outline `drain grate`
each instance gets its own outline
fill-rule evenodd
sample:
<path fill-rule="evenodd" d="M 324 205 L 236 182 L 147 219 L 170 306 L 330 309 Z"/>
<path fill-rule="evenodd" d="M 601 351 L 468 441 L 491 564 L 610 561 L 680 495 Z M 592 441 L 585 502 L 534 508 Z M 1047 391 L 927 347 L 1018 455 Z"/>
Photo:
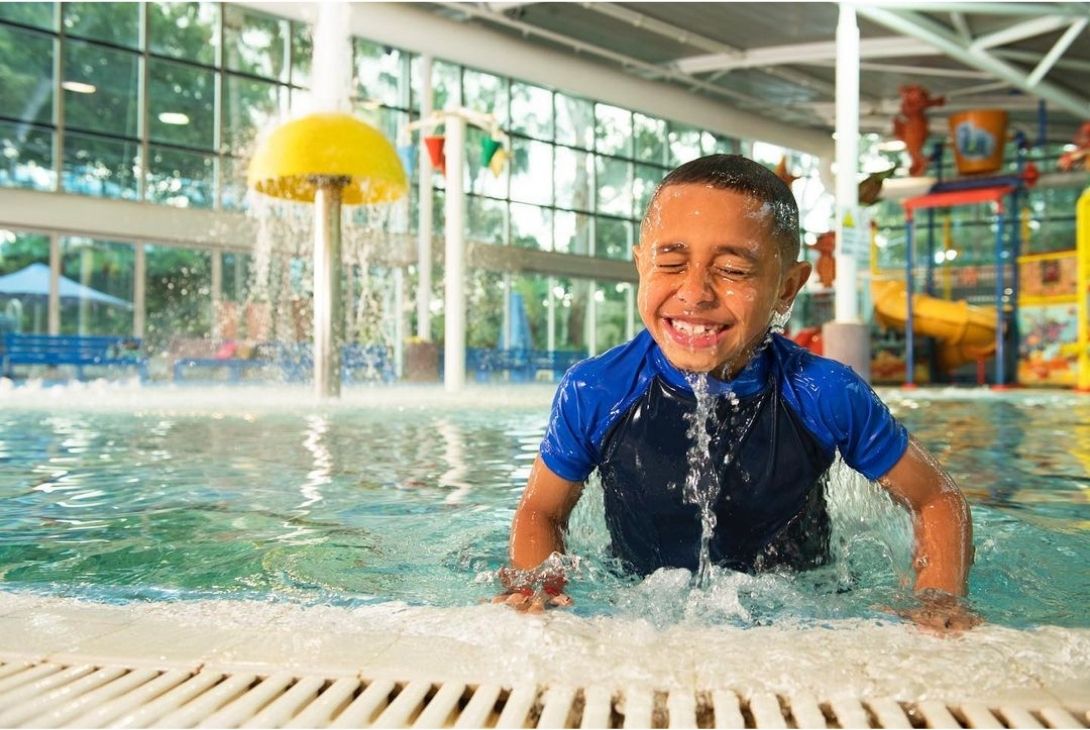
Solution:
<path fill-rule="evenodd" d="M 1085 728 L 1090 726 L 1090 711 L 1075 713 L 1058 706 L 1026 708 L 971 704 L 951 705 L 935 702 L 905 703 L 892 700 L 821 700 L 812 696 L 758 693 L 743 697 L 731 691 L 655 691 L 642 688 L 502 686 L 363 678 L 330 678 L 285 673 L 261 674 L 202 670 L 150 669 L 104 664 L 66 664 L 28 661 L 0 663 L 0 727 L 343 727 L 652 728 L 922 728 L 926 727 L 1001 728 Z"/>

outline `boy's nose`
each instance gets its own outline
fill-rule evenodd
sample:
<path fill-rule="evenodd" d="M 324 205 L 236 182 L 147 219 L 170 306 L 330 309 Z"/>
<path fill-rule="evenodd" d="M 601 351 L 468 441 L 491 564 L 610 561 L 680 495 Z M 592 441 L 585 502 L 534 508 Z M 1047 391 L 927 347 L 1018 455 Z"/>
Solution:
<path fill-rule="evenodd" d="M 707 268 L 699 266 L 691 266 L 686 272 L 676 295 L 679 300 L 691 306 L 705 304 L 714 301 L 715 293 L 710 281 L 709 272 Z"/>

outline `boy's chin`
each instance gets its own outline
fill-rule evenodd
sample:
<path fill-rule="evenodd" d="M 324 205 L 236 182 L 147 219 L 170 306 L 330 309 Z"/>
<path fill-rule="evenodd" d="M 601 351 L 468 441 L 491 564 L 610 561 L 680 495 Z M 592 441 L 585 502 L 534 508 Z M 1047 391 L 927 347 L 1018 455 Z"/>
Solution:
<path fill-rule="evenodd" d="M 696 352 L 680 352 L 664 350 L 665 355 L 670 364 L 679 370 L 690 373 L 699 374 L 708 374 L 717 375 L 722 373 L 729 360 L 723 360 L 715 354 L 710 353 L 704 354 Z"/>

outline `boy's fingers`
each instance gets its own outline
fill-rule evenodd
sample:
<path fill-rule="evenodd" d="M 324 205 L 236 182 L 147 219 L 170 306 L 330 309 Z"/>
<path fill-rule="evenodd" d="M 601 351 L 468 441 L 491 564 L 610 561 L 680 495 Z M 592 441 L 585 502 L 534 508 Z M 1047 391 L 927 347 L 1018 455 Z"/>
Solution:
<path fill-rule="evenodd" d="M 549 602 L 553 605 L 566 607 L 567 606 L 571 606 L 573 603 L 572 599 L 566 594 L 562 593 L 552 596 Z"/>
<path fill-rule="evenodd" d="M 526 610 L 530 613 L 544 613 L 546 606 L 547 594 L 538 592 L 529 603 Z"/>

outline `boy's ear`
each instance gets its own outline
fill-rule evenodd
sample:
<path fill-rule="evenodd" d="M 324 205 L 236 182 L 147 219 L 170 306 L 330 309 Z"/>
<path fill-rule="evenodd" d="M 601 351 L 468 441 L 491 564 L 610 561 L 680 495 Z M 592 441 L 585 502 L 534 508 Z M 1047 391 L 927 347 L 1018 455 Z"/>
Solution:
<path fill-rule="evenodd" d="M 783 276 L 778 304 L 785 309 L 790 306 L 798 293 L 807 281 L 812 271 L 812 265 L 804 260 L 792 264 Z"/>

